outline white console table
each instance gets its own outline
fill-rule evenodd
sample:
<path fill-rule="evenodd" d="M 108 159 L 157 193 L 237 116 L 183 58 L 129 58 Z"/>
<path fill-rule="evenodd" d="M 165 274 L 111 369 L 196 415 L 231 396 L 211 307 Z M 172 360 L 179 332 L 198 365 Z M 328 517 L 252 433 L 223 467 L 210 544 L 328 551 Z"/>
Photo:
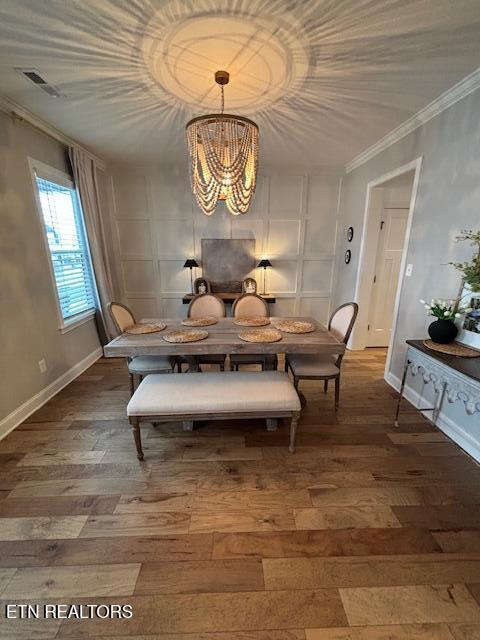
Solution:
<path fill-rule="evenodd" d="M 470 358 L 453 356 L 430 350 L 424 345 L 422 340 L 407 340 L 408 345 L 399 398 L 398 399 L 395 417 L 395 426 L 398 426 L 400 407 L 408 371 L 414 376 L 421 375 L 425 384 L 432 383 L 436 394 L 434 406 L 419 408 L 420 411 L 432 411 L 431 423 L 435 426 L 445 401 L 452 403 L 461 402 L 464 406 L 465 412 L 469 415 L 479 414 L 479 427 L 480 425 L 480 358 Z"/>

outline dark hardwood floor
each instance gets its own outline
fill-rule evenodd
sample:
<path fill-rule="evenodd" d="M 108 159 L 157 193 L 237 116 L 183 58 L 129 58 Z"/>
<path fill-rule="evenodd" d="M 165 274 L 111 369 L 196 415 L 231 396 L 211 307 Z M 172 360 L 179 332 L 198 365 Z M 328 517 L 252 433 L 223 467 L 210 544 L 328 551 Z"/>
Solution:
<path fill-rule="evenodd" d="M 301 416 L 296 455 L 288 454 L 288 424 L 271 434 L 261 421 L 204 424 L 189 434 L 177 423 L 142 426 L 146 462 L 138 463 L 125 411 L 129 395 L 124 361 L 101 359 L 0 443 L 0 638 L 95 638 L 156 640 L 480 640 L 480 467 L 406 403 L 399 430 L 391 427 L 396 395 L 383 381 L 384 351 L 377 349 L 345 356 L 340 414 L 333 413 L 333 389 L 324 396 L 322 383 L 302 382 L 308 404 Z M 6 603 L 132 604 L 132 619 L 5 619 Z"/>

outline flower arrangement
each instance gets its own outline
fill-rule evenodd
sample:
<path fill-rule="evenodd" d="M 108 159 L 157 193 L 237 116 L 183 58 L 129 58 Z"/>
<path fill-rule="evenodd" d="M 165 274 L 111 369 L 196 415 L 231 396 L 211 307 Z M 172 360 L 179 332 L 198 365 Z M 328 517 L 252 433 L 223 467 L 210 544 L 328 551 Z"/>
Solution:
<path fill-rule="evenodd" d="M 456 318 L 459 318 L 463 315 L 470 312 L 472 308 L 460 305 L 459 300 L 452 300 L 432 299 L 430 303 L 428 303 L 422 299 L 420 301 L 425 307 L 429 315 L 430 315 L 440 320 L 445 320 L 454 322 Z"/>
<path fill-rule="evenodd" d="M 462 230 L 462 234 L 455 239 L 458 241 L 471 241 L 471 246 L 476 247 L 475 253 L 471 261 L 459 263 L 451 263 L 455 268 L 461 272 L 465 283 L 469 286 L 472 291 L 480 291 L 480 230 L 476 231 L 470 230 Z"/>

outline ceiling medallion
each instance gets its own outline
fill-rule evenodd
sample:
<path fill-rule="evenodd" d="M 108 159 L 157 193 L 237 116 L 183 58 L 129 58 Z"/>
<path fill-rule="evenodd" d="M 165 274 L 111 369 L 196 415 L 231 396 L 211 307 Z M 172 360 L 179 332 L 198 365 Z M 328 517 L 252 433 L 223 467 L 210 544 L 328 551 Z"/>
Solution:
<path fill-rule="evenodd" d="M 224 113 L 224 87 L 229 81 L 229 73 L 225 71 L 216 71 L 215 80 L 221 89 L 221 112 L 197 117 L 189 121 L 186 126 L 187 139 L 191 161 L 191 176 L 193 192 L 200 208 L 208 216 L 214 212 L 218 200 L 224 200 L 229 211 L 234 215 L 247 213 L 255 188 L 258 162 L 259 130 L 255 122 L 245 117 Z"/>

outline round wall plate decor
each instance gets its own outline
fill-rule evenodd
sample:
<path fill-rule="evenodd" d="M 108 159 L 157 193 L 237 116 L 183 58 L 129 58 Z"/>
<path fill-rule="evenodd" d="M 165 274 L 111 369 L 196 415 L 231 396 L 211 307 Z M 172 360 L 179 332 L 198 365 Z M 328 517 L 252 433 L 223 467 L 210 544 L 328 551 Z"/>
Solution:
<path fill-rule="evenodd" d="M 348 242 L 351 242 L 353 239 L 354 233 L 354 229 L 351 225 L 347 230 L 347 238 Z"/>
<path fill-rule="evenodd" d="M 345 264 L 349 264 L 351 260 L 351 252 L 348 248 L 345 253 L 344 258 Z"/>

